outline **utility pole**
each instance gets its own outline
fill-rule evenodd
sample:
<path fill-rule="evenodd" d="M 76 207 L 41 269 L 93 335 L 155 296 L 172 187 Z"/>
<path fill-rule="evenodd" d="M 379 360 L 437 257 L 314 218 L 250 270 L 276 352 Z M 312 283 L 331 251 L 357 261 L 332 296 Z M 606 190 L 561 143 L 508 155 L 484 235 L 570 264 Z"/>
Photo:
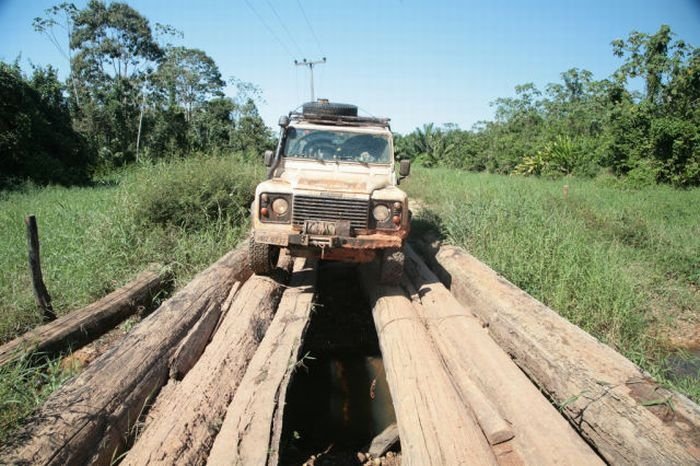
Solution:
<path fill-rule="evenodd" d="M 311 102 L 315 101 L 314 92 L 314 80 L 313 69 L 315 65 L 320 64 L 326 64 L 326 57 L 324 57 L 320 60 L 312 61 L 308 61 L 305 57 L 302 61 L 294 60 L 294 64 L 298 66 L 308 66 L 310 71 L 310 80 Z"/>

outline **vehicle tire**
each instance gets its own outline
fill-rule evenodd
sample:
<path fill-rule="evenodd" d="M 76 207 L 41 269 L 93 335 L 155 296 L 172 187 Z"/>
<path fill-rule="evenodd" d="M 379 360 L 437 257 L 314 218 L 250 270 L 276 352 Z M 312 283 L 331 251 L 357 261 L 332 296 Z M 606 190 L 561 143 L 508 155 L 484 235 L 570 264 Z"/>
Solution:
<path fill-rule="evenodd" d="M 399 248 L 391 248 L 383 251 L 381 256 L 380 271 L 380 284 L 385 285 L 398 285 L 403 277 L 405 257 L 403 250 Z"/>
<path fill-rule="evenodd" d="M 354 105 L 341 103 L 312 102 L 303 103 L 303 114 L 331 116 L 347 116 L 356 117 L 358 114 L 358 107 Z"/>
<path fill-rule="evenodd" d="M 278 246 L 263 243 L 259 243 L 255 241 L 254 237 L 251 237 L 249 244 L 249 264 L 254 273 L 261 275 L 269 275 L 276 268 L 280 250 Z"/>

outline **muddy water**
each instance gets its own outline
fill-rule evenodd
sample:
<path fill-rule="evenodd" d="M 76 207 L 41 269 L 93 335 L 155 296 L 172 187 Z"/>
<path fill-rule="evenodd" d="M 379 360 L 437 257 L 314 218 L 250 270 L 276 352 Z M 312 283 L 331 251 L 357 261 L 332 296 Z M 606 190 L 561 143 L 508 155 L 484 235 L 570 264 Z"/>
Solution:
<path fill-rule="evenodd" d="M 395 421 L 395 417 L 369 305 L 364 296 L 357 280 L 355 267 L 340 264 L 322 263 L 319 276 L 319 290 L 316 309 L 306 336 L 302 355 L 306 355 L 303 366 L 294 375 L 287 394 L 280 459 L 280 464 L 301 464 L 312 455 L 328 451 L 315 464 L 357 464 L 356 453 L 365 450 L 371 439 Z"/>
<path fill-rule="evenodd" d="M 666 366 L 672 379 L 679 379 L 687 377 L 700 377 L 700 346 L 671 355 L 667 360 Z"/>

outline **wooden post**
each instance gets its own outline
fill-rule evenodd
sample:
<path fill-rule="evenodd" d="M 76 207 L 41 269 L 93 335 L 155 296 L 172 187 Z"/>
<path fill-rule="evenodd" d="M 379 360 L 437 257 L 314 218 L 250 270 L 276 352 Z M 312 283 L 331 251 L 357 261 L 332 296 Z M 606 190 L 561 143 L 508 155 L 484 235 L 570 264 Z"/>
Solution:
<path fill-rule="evenodd" d="M 40 261 L 40 249 L 37 223 L 35 215 L 29 215 L 25 220 L 28 245 L 28 254 L 29 266 L 33 290 L 37 303 L 43 314 L 43 321 L 48 322 L 56 319 L 56 315 L 52 308 L 51 300 L 43 280 Z"/>

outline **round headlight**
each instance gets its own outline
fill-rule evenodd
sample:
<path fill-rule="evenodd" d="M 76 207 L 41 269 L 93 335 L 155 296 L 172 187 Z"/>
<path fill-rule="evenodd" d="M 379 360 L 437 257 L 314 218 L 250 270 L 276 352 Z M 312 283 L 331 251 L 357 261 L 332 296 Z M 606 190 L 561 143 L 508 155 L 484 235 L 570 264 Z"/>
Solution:
<path fill-rule="evenodd" d="M 372 212 L 373 216 L 377 221 L 382 222 L 386 221 L 389 217 L 390 213 L 388 207 L 382 204 L 377 204 L 374 208 Z"/>
<path fill-rule="evenodd" d="M 272 204 L 272 208 L 273 212 L 279 216 L 281 216 L 287 213 L 289 206 L 289 205 L 286 199 L 282 198 L 278 198 L 274 200 Z"/>

